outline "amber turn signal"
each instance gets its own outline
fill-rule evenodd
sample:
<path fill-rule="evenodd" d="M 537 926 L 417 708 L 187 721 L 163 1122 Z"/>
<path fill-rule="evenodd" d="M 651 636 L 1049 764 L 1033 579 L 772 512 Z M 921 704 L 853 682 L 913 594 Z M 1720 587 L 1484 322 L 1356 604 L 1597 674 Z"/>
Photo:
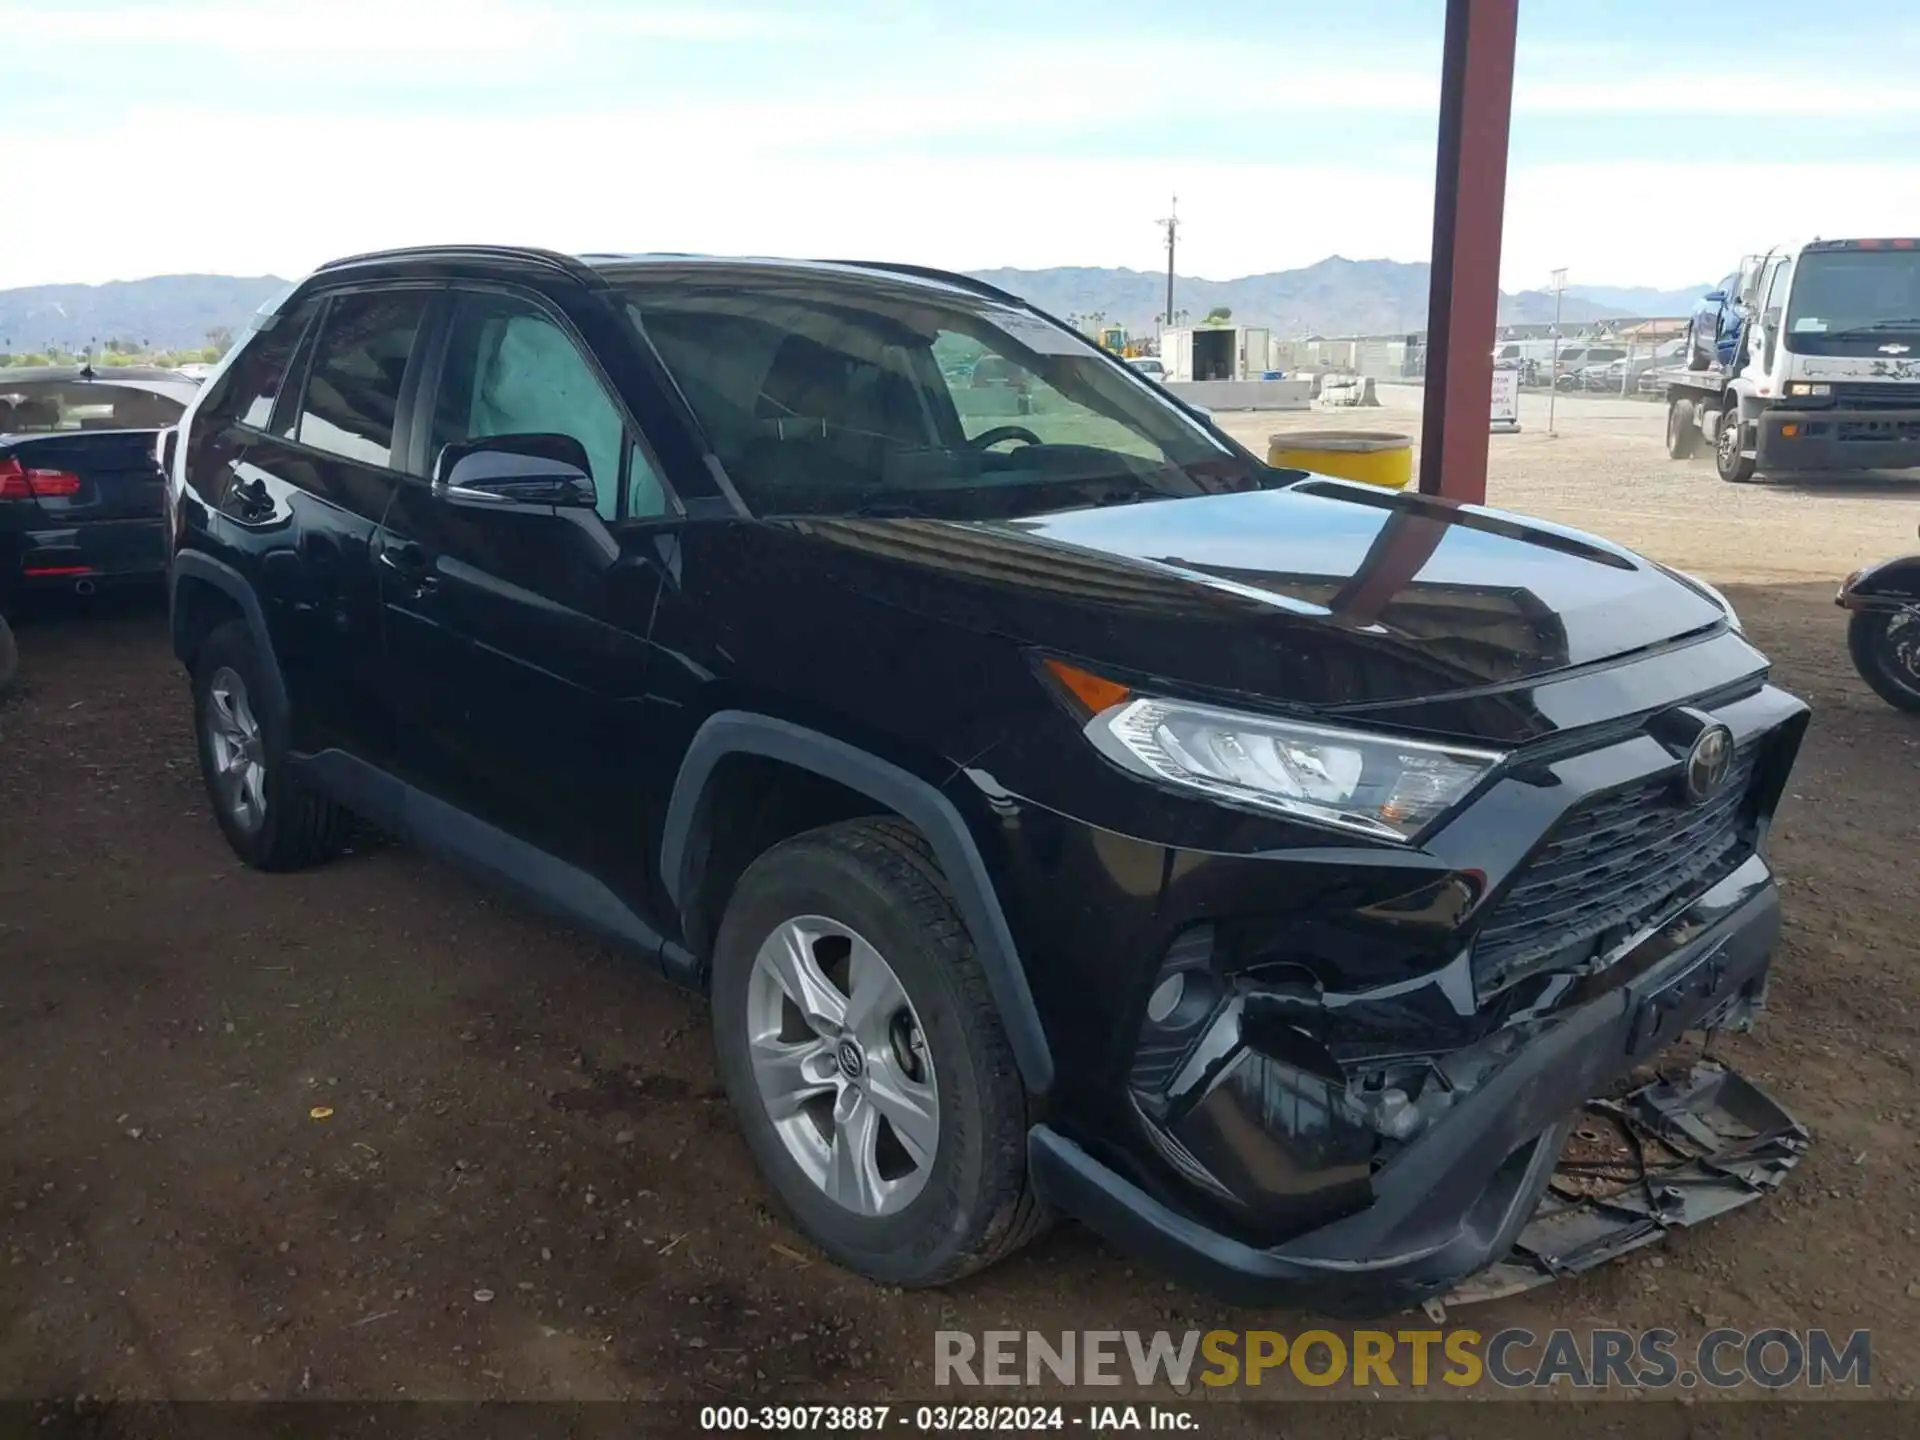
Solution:
<path fill-rule="evenodd" d="M 1086 671 L 1058 659 L 1048 658 L 1044 662 L 1047 669 L 1090 713 L 1097 714 L 1128 699 L 1131 693 L 1127 687 Z"/>

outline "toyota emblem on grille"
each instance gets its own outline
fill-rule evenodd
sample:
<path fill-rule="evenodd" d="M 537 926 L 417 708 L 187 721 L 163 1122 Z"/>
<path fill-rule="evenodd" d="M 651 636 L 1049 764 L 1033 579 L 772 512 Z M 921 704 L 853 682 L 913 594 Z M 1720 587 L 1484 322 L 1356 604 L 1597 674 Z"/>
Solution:
<path fill-rule="evenodd" d="M 1683 773 L 1683 793 L 1689 804 L 1700 805 L 1712 797 L 1726 781 L 1732 767 L 1734 745 L 1731 733 L 1724 725 L 1715 724 L 1703 729 L 1694 740 L 1688 752 Z"/>

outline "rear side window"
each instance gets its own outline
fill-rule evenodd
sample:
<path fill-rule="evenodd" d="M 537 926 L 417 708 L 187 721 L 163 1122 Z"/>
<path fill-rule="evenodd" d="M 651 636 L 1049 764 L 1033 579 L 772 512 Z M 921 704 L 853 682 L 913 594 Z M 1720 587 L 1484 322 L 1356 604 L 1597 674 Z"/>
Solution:
<path fill-rule="evenodd" d="M 403 379 L 429 297 L 422 291 L 360 293 L 336 296 L 325 314 L 302 400 L 296 435 L 299 442 L 366 464 L 391 467 L 395 425 Z"/>
<path fill-rule="evenodd" d="M 275 404 L 286 381 L 298 344 L 317 310 L 318 302 L 310 299 L 278 319 L 273 328 L 259 335 L 238 357 L 230 373 L 228 391 L 221 399 L 221 410 L 235 415 L 239 423 L 256 429 L 267 429 Z"/>

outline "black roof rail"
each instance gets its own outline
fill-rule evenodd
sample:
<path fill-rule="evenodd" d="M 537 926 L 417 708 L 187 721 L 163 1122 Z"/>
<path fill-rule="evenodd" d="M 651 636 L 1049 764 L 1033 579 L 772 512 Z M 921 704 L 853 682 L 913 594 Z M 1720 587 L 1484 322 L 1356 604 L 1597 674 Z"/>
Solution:
<path fill-rule="evenodd" d="M 984 296 L 1008 302 L 1029 309 L 1035 308 L 1028 300 L 989 283 L 961 273 L 942 270 L 937 268 L 896 262 L 848 260 L 824 260 L 819 263 L 893 273 L 941 282 Z"/>
<path fill-rule="evenodd" d="M 467 244 L 404 247 L 368 252 L 343 257 L 321 264 L 313 273 L 318 275 L 378 262 L 413 259 L 458 261 L 463 259 L 509 261 L 542 267 L 586 283 L 597 283 L 602 279 L 596 271 L 573 256 L 533 247 Z"/>

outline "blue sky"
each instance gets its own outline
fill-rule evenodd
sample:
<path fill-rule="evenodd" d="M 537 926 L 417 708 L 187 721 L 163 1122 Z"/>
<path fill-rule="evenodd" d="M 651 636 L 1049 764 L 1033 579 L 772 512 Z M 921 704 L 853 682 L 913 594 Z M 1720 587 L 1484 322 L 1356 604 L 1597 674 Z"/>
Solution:
<path fill-rule="evenodd" d="M 659 249 L 886 257 L 954 267 L 1164 264 L 1155 222 L 1180 195 L 1182 272 L 1221 278 L 1306 264 L 1328 254 L 1423 260 L 1429 247 L 1442 0 L 1025 0 L 809 0 L 322 0 L 1 0 L 11 185 L 32 207 L 0 232 L 0 286 L 112 279 L 186 270 L 294 274 L 341 252 L 434 240 L 487 239 L 578 249 Z M 1741 253 L 1799 235 L 1920 231 L 1920 0 L 1591 0 L 1523 0 L 1502 276 L 1509 289 L 1537 285 L 1558 265 L 1577 283 L 1676 286 L 1720 275 Z"/>

